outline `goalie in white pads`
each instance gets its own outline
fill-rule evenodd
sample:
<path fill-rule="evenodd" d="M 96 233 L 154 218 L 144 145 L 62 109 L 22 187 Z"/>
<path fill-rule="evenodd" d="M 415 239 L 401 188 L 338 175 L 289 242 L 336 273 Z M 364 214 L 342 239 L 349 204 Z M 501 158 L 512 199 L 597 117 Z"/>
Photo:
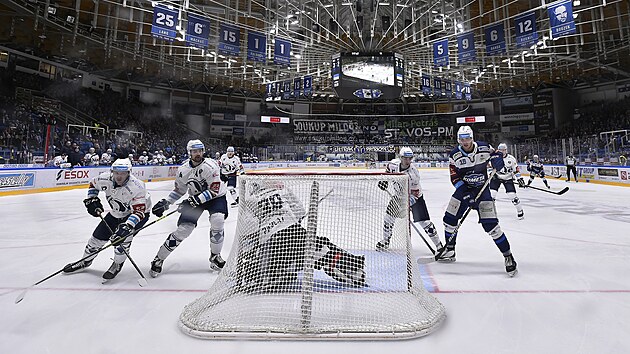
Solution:
<path fill-rule="evenodd" d="M 144 183 L 131 174 L 132 168 L 131 162 L 127 159 L 117 159 L 112 165 L 109 172 L 103 172 L 91 180 L 88 191 L 87 198 L 83 201 L 89 214 L 99 218 L 104 209 L 98 196 L 99 192 L 104 192 L 111 209 L 95 229 L 85 248 L 84 253 L 85 260 L 69 264 L 62 270 L 66 274 L 75 273 L 89 267 L 96 256 L 87 257 L 99 250 L 110 240 L 114 245 L 114 257 L 112 265 L 103 275 L 104 282 L 113 279 L 119 273 L 127 257 L 124 251 L 129 252 L 134 231 L 142 228 L 149 218 L 147 210 L 151 208 L 151 200 Z M 113 235 L 110 230 L 115 230 Z"/>
<path fill-rule="evenodd" d="M 365 257 L 351 254 L 334 244 L 326 237 L 313 235 L 314 239 L 309 240 L 308 232 L 302 224 L 307 212 L 300 201 L 290 189 L 285 187 L 282 181 L 270 180 L 268 181 L 246 183 L 246 196 L 241 203 L 239 218 L 244 217 L 255 222 L 248 223 L 250 229 L 241 230 L 244 235 L 238 252 L 236 278 L 239 289 L 244 292 L 296 290 L 299 285 L 297 281 L 298 272 L 304 269 L 305 255 L 307 251 L 313 252 L 314 269 L 321 270 L 337 281 L 352 287 L 365 287 Z M 312 245 L 312 251 L 306 249 L 307 243 Z"/>
<path fill-rule="evenodd" d="M 236 188 L 237 184 L 237 178 L 238 174 L 245 174 L 245 171 L 239 157 L 235 155 L 235 151 L 234 147 L 229 146 L 227 149 L 226 153 L 221 156 L 219 162 L 221 169 L 222 179 L 227 182 L 227 188 L 234 201 L 230 206 L 237 206 L 239 201 L 238 192 Z"/>
<path fill-rule="evenodd" d="M 378 186 L 381 190 L 389 192 L 389 188 L 393 189 L 393 194 L 387 208 L 384 220 L 383 239 L 376 244 L 377 250 L 383 250 L 388 248 L 392 235 L 395 219 L 404 217 L 407 210 L 400 210 L 404 204 L 401 198 L 409 198 L 409 203 L 413 217 L 413 222 L 424 230 L 438 249 L 443 247 L 434 225 L 430 220 L 430 218 L 420 183 L 420 176 L 416 167 L 412 165 L 413 151 L 408 147 L 401 147 L 399 154 L 400 158 L 391 160 L 386 167 L 386 173 L 406 173 L 408 176 L 410 193 L 408 196 L 402 195 L 403 191 L 403 187 L 394 183 L 391 187 L 387 181 L 379 181 Z"/>
<path fill-rule="evenodd" d="M 496 200 L 496 196 L 501 185 L 503 185 L 508 196 L 517 210 L 517 216 L 520 220 L 524 218 L 523 208 L 517 195 L 516 194 L 516 189 L 514 183 L 515 177 L 520 188 L 526 187 L 525 183 L 522 177 L 515 157 L 508 153 L 507 145 L 504 142 L 498 145 L 497 150 L 503 154 L 504 166 L 502 169 L 496 171 L 496 173 L 490 182 L 489 186 L 493 199 Z"/>
<path fill-rule="evenodd" d="M 174 188 L 166 198 L 161 200 L 153 207 L 152 212 L 160 218 L 168 208 L 188 192 L 189 198 L 181 203 L 178 210 L 181 214 L 177 223 L 177 229 L 169 235 L 159 250 L 151 265 L 150 275 L 155 278 L 161 273 L 164 260 L 193 232 L 199 218 L 204 211 L 208 211 L 210 224 L 210 269 L 220 271 L 225 263 L 220 254 L 224 238 L 224 221 L 228 215 L 227 201 L 225 196 L 226 190 L 225 186 L 220 179 L 220 171 L 216 161 L 209 158 L 204 158 L 205 147 L 200 140 L 190 140 L 187 145 L 187 150 L 190 157 L 178 168 Z"/>

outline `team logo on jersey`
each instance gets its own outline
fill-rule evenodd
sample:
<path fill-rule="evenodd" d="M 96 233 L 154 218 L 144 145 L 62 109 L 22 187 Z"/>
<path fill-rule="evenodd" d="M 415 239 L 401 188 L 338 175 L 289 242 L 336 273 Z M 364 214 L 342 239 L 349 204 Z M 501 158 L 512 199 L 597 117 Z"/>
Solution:
<path fill-rule="evenodd" d="M 482 174 L 476 174 L 472 173 L 474 174 L 464 175 L 463 180 L 467 185 L 477 187 L 483 185 L 485 181 L 485 176 Z"/>
<path fill-rule="evenodd" d="M 108 187 L 107 186 L 103 186 L 101 187 L 102 191 L 106 191 Z"/>

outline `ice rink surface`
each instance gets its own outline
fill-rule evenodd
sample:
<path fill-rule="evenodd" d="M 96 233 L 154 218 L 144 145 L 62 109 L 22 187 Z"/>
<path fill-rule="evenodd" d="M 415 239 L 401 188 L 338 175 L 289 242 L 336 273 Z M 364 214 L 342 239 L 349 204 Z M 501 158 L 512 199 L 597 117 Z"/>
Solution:
<path fill-rule="evenodd" d="M 257 353 L 432 353 L 630 353 L 630 188 L 571 182 L 549 178 L 552 189 L 571 188 L 565 195 L 558 196 L 535 190 L 517 190 L 525 211 L 525 220 L 516 220 L 516 210 L 502 189 L 498 194 L 497 207 L 501 226 L 510 241 L 519 271 L 515 278 L 507 278 L 501 254 L 477 221 L 476 212 L 470 215 L 460 230 L 457 245 L 457 262 L 450 264 L 436 263 L 420 266 L 428 288 L 446 307 L 448 316 L 441 328 L 426 337 L 400 341 L 227 341 L 195 339 L 184 334 L 177 327 L 178 316 L 185 305 L 202 295 L 218 276 L 208 270 L 208 217 L 202 216 L 198 227 L 165 262 L 163 273 L 143 288 L 137 286 L 139 277 L 129 262 L 112 282 L 101 285 L 101 275 L 111 265 L 112 250 L 104 250 L 86 272 L 73 275 L 58 275 L 28 291 L 22 303 L 13 304 L 22 289 L 59 270 L 66 264 L 81 258 L 85 244 L 99 220 L 88 215 L 82 203 L 86 193 L 84 189 L 17 196 L 0 197 L 0 314 L 0 353 L 152 353 Z M 442 216 L 453 190 L 446 170 L 420 170 L 425 197 L 431 216 L 443 239 Z M 134 239 L 131 255 L 148 278 L 152 259 L 165 238 L 175 228 L 177 217 L 171 216 L 146 229 Z M 154 203 L 169 194 L 173 181 L 147 183 Z M 233 208 L 226 224 L 225 259 L 231 248 L 237 220 L 237 209 Z M 415 234 L 414 252 L 417 257 L 431 254 Z M 533 185 L 544 187 L 538 178 Z"/>

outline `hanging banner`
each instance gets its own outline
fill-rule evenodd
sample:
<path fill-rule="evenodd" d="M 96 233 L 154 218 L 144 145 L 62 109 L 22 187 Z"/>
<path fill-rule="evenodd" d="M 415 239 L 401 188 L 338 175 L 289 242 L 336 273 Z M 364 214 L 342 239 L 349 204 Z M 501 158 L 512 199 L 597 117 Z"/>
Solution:
<path fill-rule="evenodd" d="M 303 82 L 303 86 L 304 96 L 310 96 L 312 93 L 312 76 L 304 76 Z"/>
<path fill-rule="evenodd" d="M 493 25 L 487 26 L 485 29 L 485 34 L 486 54 L 489 56 L 498 55 L 504 53 L 506 49 L 505 36 L 504 31 L 504 27 L 503 23 L 498 23 Z"/>
<path fill-rule="evenodd" d="M 469 100 L 468 101 L 472 100 L 471 89 L 470 84 L 464 84 L 462 91 L 463 91 L 465 100 Z"/>
<path fill-rule="evenodd" d="M 550 19 L 551 35 L 553 39 L 575 33 L 576 29 L 573 17 L 572 1 L 565 1 L 548 6 L 548 14 Z"/>
<path fill-rule="evenodd" d="M 474 32 L 467 32 L 469 33 L 462 34 L 457 37 L 458 47 L 458 60 L 459 64 L 463 64 L 472 61 L 476 60 L 476 56 L 474 36 Z"/>
<path fill-rule="evenodd" d="M 208 49 L 208 41 L 210 26 L 210 22 L 208 19 L 190 14 L 188 16 L 188 24 L 185 39 L 187 45 L 203 49 Z"/>
<path fill-rule="evenodd" d="M 521 15 L 520 15 L 514 19 L 514 23 L 516 40 L 516 47 L 528 47 L 537 42 L 538 38 L 536 23 L 536 14 L 533 12 Z"/>
<path fill-rule="evenodd" d="M 248 36 L 247 57 L 248 60 L 259 62 L 266 62 L 266 38 L 265 34 L 251 31 L 248 31 L 247 36 Z"/>
<path fill-rule="evenodd" d="M 447 80 L 444 80 L 443 87 L 444 85 L 444 92 L 447 98 L 451 98 L 452 96 L 452 85 L 451 81 Z"/>
<path fill-rule="evenodd" d="M 225 24 L 221 24 L 219 32 L 218 52 L 221 54 L 233 56 L 239 56 L 240 52 L 240 29 L 235 27 L 230 26 Z"/>
<path fill-rule="evenodd" d="M 290 66 L 291 42 L 283 40 L 276 38 L 274 48 L 274 63 L 279 65 L 283 65 Z"/>
<path fill-rule="evenodd" d="M 294 78 L 293 83 L 293 96 L 296 98 L 300 97 L 301 88 L 302 82 L 301 78 Z"/>
<path fill-rule="evenodd" d="M 283 92 L 282 99 L 287 100 L 289 99 L 292 93 L 291 86 L 291 81 L 289 80 L 290 81 L 285 81 L 281 84 L 283 84 Z"/>
<path fill-rule="evenodd" d="M 438 96 L 438 97 L 442 96 L 442 83 L 441 79 L 437 78 L 434 78 L 434 95 Z"/>
<path fill-rule="evenodd" d="M 456 81 L 454 82 L 455 86 L 455 98 L 461 100 L 462 98 L 462 85 L 460 82 Z"/>
<path fill-rule="evenodd" d="M 427 96 L 431 94 L 431 88 L 430 81 L 430 77 L 426 75 L 423 75 L 421 81 L 422 79 L 421 87 L 423 94 Z"/>
<path fill-rule="evenodd" d="M 152 35 L 157 38 L 173 41 L 177 37 L 177 32 L 176 28 L 178 24 L 178 12 L 177 10 L 166 8 L 168 7 L 157 5 L 154 9 L 153 20 L 151 30 Z"/>
<path fill-rule="evenodd" d="M 447 66 L 449 63 L 448 42 L 448 38 L 440 41 L 434 42 L 433 49 L 434 65 L 438 67 L 443 66 Z"/>

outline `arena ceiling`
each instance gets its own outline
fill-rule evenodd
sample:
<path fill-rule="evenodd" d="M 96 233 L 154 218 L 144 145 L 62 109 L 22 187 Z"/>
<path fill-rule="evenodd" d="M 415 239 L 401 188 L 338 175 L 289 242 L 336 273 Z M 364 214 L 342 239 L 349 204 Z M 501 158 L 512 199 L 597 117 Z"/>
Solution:
<path fill-rule="evenodd" d="M 422 74 L 470 82 L 478 95 L 497 95 L 552 86 L 580 87 L 630 79 L 630 0 L 579 0 L 573 1 L 576 33 L 553 40 L 549 36 L 550 23 L 545 5 L 537 1 L 519 0 L 444 0 L 440 1 L 414 0 L 288 0 L 218 0 L 147 1 L 131 0 L 0 0 L 3 44 L 44 54 L 54 59 L 106 77 L 203 92 L 226 90 L 247 96 L 260 96 L 264 90 L 264 83 L 308 75 L 313 75 L 313 88 L 320 98 L 333 96 L 330 74 L 331 55 L 340 52 L 367 52 L 382 51 L 403 53 L 407 67 L 407 79 L 404 95 L 421 98 L 420 78 Z M 204 51 L 188 48 L 182 40 L 168 41 L 151 37 L 153 6 L 158 3 L 172 6 L 186 14 L 201 15 L 211 20 L 209 49 Z M 270 58 L 265 65 L 246 60 L 247 31 L 265 32 L 269 47 L 276 37 L 292 42 L 291 67 L 275 66 Z M 529 11 L 534 11 L 539 39 L 531 47 L 517 48 L 514 42 L 514 18 Z M 222 56 L 216 52 L 220 24 L 229 24 L 241 29 L 241 55 L 237 57 Z M 504 23 L 507 52 L 493 56 L 485 55 L 484 28 L 493 23 Z M 475 32 L 476 60 L 465 64 L 457 63 L 457 35 L 471 31 Z M 433 67 L 433 42 L 442 39 L 449 39 L 449 65 L 439 68 Z"/>

